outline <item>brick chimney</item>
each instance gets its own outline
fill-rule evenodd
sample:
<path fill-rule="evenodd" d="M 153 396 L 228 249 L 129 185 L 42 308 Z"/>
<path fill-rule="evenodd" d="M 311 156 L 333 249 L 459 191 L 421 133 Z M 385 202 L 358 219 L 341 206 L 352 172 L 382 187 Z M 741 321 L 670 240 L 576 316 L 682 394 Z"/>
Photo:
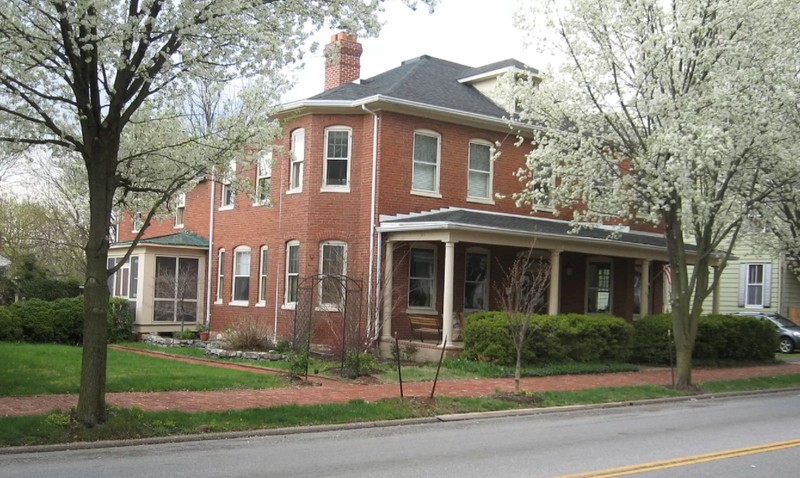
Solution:
<path fill-rule="evenodd" d="M 325 47 L 324 52 L 326 60 L 325 81 L 325 89 L 326 91 L 346 83 L 360 79 L 360 57 L 363 51 L 362 45 L 358 43 L 356 35 L 351 35 L 345 32 L 341 32 L 331 36 L 331 42 Z"/>

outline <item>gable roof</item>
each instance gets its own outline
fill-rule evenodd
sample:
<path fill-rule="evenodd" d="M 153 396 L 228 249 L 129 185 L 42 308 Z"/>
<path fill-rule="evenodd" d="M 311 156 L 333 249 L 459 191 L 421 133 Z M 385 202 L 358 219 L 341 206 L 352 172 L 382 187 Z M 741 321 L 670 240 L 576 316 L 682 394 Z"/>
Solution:
<path fill-rule="evenodd" d="M 209 245 L 208 240 L 193 233 L 186 231 L 182 231 L 177 233 L 141 239 L 137 245 L 149 245 L 172 246 L 199 248 L 207 249 Z M 130 246 L 133 241 L 122 241 L 111 244 L 111 247 L 115 247 Z"/>

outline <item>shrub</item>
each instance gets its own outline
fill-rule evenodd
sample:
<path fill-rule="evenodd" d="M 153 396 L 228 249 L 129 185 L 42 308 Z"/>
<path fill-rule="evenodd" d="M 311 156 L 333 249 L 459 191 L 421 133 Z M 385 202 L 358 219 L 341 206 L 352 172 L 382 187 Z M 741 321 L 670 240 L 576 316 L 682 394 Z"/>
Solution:
<path fill-rule="evenodd" d="M 693 359 L 708 361 L 769 361 L 774 359 L 774 354 L 777 347 L 777 339 L 773 325 L 765 321 L 754 317 L 719 315 L 700 316 L 693 355 Z M 664 365 L 669 363 L 670 352 L 667 332 L 673 326 L 670 313 L 646 317 L 636 325 L 634 352 L 634 360 L 640 363 L 657 364 Z"/>
<path fill-rule="evenodd" d="M 108 313 L 109 343 L 127 342 L 135 339 L 135 335 L 133 329 L 134 319 L 131 310 L 131 304 L 127 299 L 114 297 L 109 300 L 109 304 Z"/>
<path fill-rule="evenodd" d="M 616 361 L 626 361 L 629 357 L 633 334 L 633 327 L 622 319 L 611 316 L 589 316 L 577 314 L 565 314 L 556 316 L 536 315 L 531 318 L 528 336 L 524 345 L 522 357 L 524 363 L 546 363 L 572 361 L 577 362 Z M 486 312 L 471 315 L 466 322 L 464 355 L 471 359 L 480 359 L 508 365 L 514 363 L 516 357 L 513 343 L 509 337 L 508 320 L 503 312 Z"/>
<path fill-rule="evenodd" d="M 54 334 L 53 341 L 57 343 L 68 344 L 77 344 L 82 342 L 82 331 L 84 311 L 84 302 L 82 297 L 74 297 L 65 299 L 57 300 L 50 303 L 50 311 L 52 315 L 53 331 Z"/>
<path fill-rule="evenodd" d="M 226 328 L 222 345 L 224 349 L 233 350 L 269 351 L 268 350 L 274 349 L 270 333 L 265 324 L 252 317 L 249 317 L 239 320 L 231 326 Z"/>
<path fill-rule="evenodd" d="M 11 342 L 21 341 L 23 337 L 23 330 L 21 318 L 11 313 L 6 307 L 0 307 L 0 341 Z"/>

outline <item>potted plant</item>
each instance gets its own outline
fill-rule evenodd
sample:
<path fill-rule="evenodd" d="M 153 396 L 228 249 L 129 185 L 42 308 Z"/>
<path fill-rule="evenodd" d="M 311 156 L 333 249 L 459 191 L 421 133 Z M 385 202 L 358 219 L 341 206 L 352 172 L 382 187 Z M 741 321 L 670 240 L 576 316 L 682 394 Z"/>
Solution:
<path fill-rule="evenodd" d="M 210 327 L 208 323 L 199 323 L 196 328 L 196 330 L 198 337 L 201 341 L 208 341 L 210 334 Z"/>

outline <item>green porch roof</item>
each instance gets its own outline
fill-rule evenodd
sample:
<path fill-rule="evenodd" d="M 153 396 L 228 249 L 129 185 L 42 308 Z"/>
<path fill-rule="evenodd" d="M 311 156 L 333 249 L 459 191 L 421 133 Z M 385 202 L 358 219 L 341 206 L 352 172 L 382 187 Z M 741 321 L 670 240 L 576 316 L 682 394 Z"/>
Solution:
<path fill-rule="evenodd" d="M 177 233 L 153 237 L 140 239 L 137 245 L 152 245 L 189 247 L 207 249 L 209 245 L 208 240 L 191 232 L 186 231 L 182 231 Z M 131 245 L 133 241 L 122 241 L 113 243 L 111 247 L 118 247 Z"/>

